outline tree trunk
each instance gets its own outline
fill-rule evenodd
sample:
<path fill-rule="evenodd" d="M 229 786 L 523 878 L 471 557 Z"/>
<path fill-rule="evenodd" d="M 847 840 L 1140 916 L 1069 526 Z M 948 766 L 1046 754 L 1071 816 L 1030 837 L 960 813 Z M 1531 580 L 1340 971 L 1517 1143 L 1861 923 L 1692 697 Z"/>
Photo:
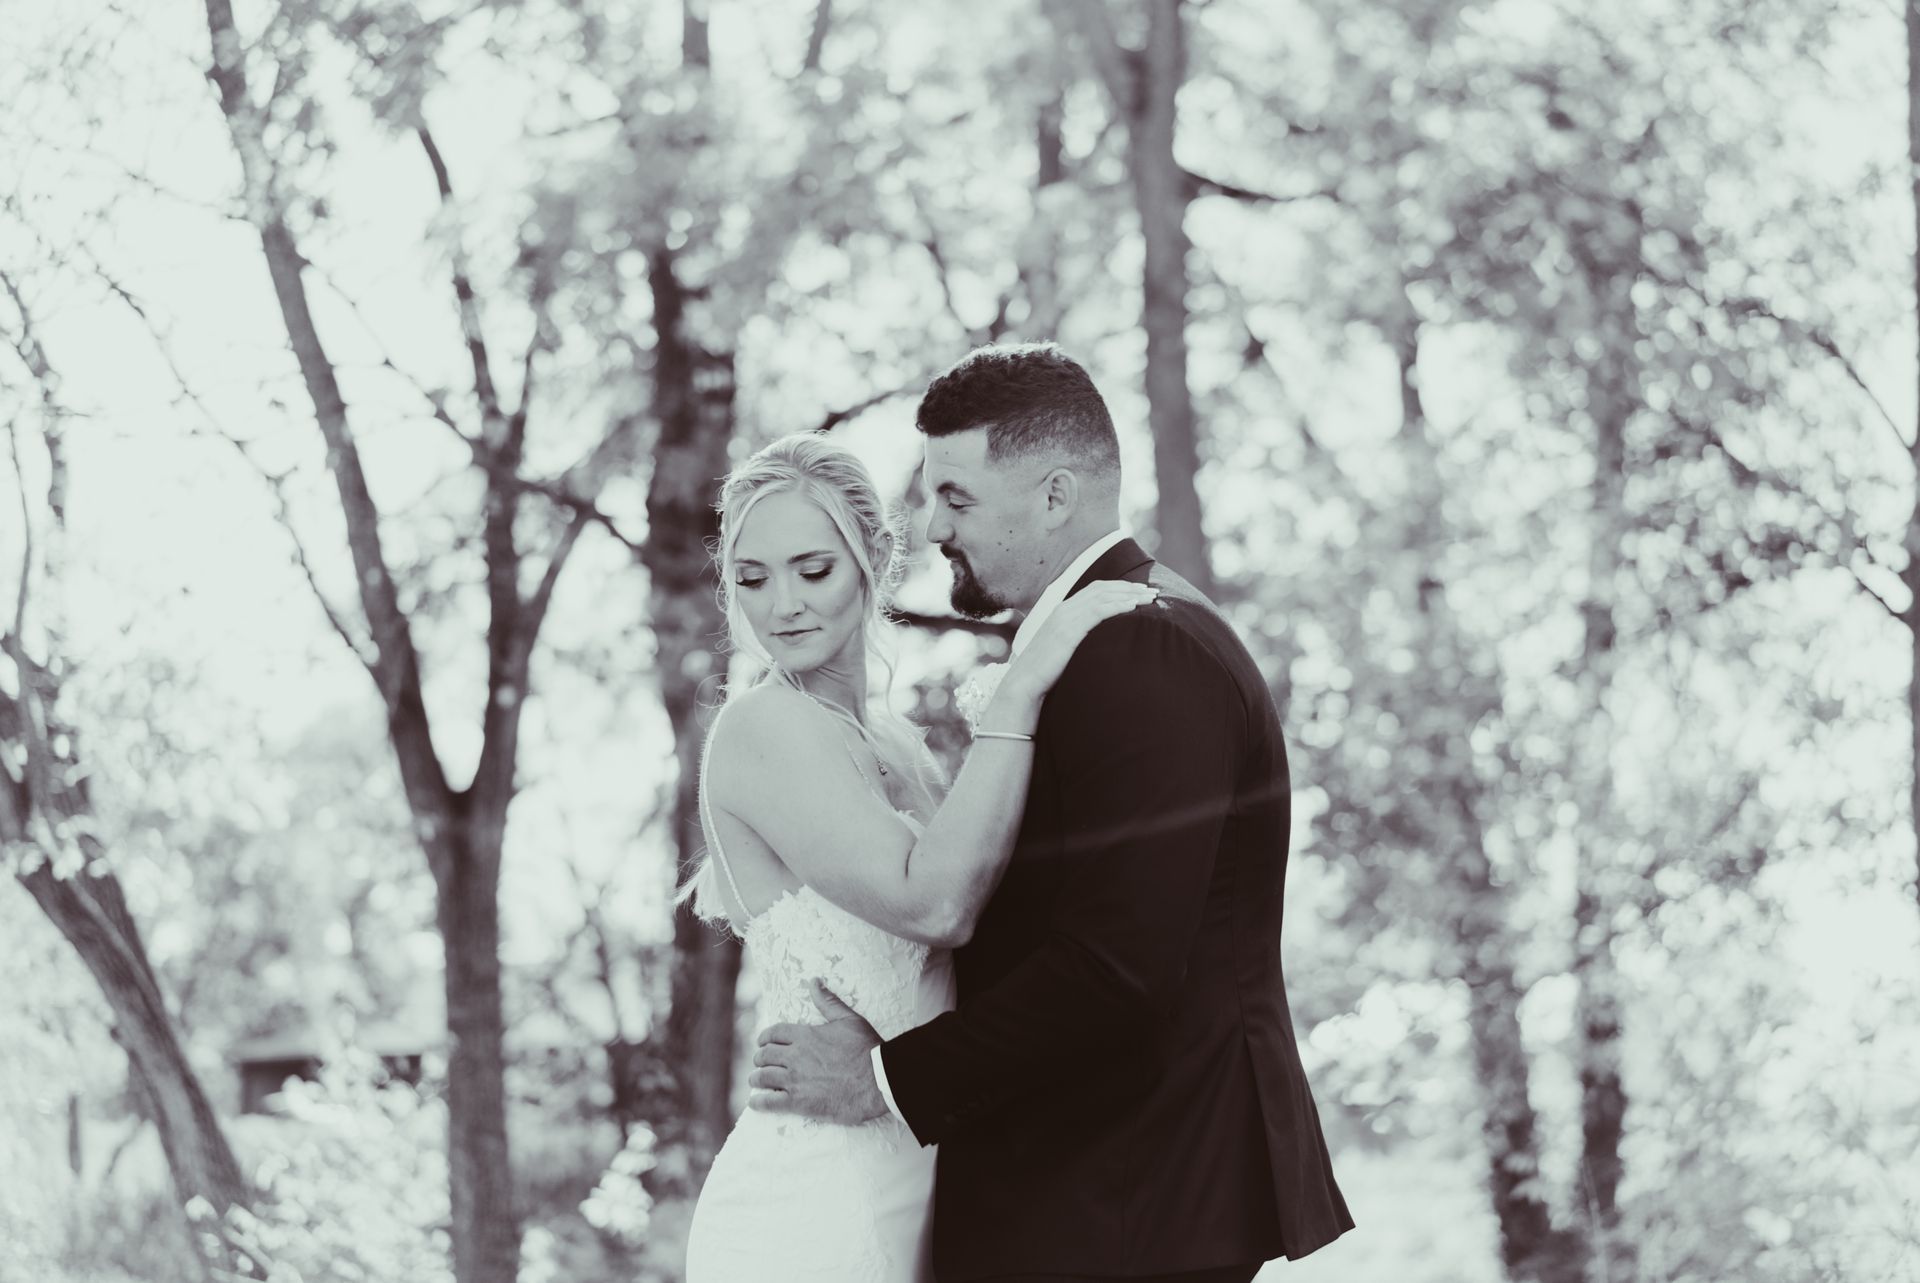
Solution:
<path fill-rule="evenodd" d="M 1188 378 L 1188 351 L 1186 337 L 1189 245 L 1183 225 L 1189 199 L 1186 177 L 1175 156 L 1176 100 L 1187 70 L 1181 0 L 1148 0 L 1148 36 L 1139 59 L 1140 82 L 1128 130 L 1128 151 L 1144 244 L 1143 321 L 1147 343 L 1145 382 L 1153 440 L 1157 491 L 1156 524 L 1160 540 L 1154 555 L 1210 596 L 1214 590 L 1196 485 L 1199 462 L 1196 419 Z"/>
<path fill-rule="evenodd" d="M 184 1051 L 115 874 L 92 871 L 104 854 L 89 836 L 77 838 L 85 868 L 55 870 L 56 853 L 34 839 L 35 831 L 59 832 L 86 816 L 71 806 L 72 797 L 45 797 L 25 778 L 17 785 L 0 773 L 0 843 L 37 846 L 41 863 L 16 877 L 89 969 L 113 1013 L 115 1036 L 129 1058 L 131 1075 L 145 1085 L 149 1113 L 157 1128 L 180 1205 L 204 1199 L 218 1219 L 247 1202 L 247 1188 L 207 1096 Z M 76 763 L 51 756 L 53 737 L 33 713 L 50 709 L 50 677 L 43 667 L 20 664 L 24 700 L 0 699 L 0 748 L 24 747 L 30 762 L 52 763 L 59 776 L 70 776 Z M 215 1263 L 228 1270 L 246 1270 L 228 1253 Z M 17 648 L 11 648 L 17 662 L 25 659 Z"/>
<path fill-rule="evenodd" d="M 455 1278 L 513 1283 L 519 1266 L 519 1235 L 513 1196 L 504 1086 L 504 1025 L 499 957 L 498 875 L 503 833 L 504 799 L 468 797 L 484 816 L 479 823 L 460 824 L 449 858 L 437 862 L 437 925 L 443 940 L 448 1031 L 448 1076 L 449 1172 Z"/>
<path fill-rule="evenodd" d="M 1030 341 L 1048 341 L 1056 338 L 1064 311 L 1058 276 L 1061 209 L 1056 201 L 1066 177 L 1062 131 L 1064 111 L 1063 97 L 1056 94 L 1043 103 L 1036 114 L 1036 180 L 1032 215 L 1017 245 L 1018 267 L 1029 308 L 1021 329 Z"/>
<path fill-rule="evenodd" d="M 522 601 L 518 587 L 523 560 L 514 539 L 519 464 L 528 404 L 508 416 L 499 406 L 471 284 L 456 245 L 453 284 L 484 423 L 477 447 L 487 479 L 484 543 L 489 598 L 487 699 L 479 764 L 470 787 L 461 794 L 450 788 L 432 742 L 416 648 L 382 547 L 379 512 L 373 503 L 333 366 L 318 333 L 303 284 L 304 259 L 286 219 L 278 172 L 248 90 L 243 47 L 228 0 L 204 0 L 213 54 L 210 72 L 241 165 L 249 212 L 257 228 L 287 335 L 327 448 L 373 652 L 360 654 L 381 694 L 401 781 L 437 890 L 437 922 L 443 939 L 448 1026 L 449 1181 L 453 1264 L 457 1283 L 514 1283 L 518 1273 L 518 1240 L 506 1124 L 497 891 L 507 810 L 513 794 L 519 720 L 526 701 L 530 656 L 553 586 L 581 525 L 577 519 L 562 538 L 531 601 Z M 417 129 L 445 204 L 453 196 L 443 159 L 423 123 Z"/>
<path fill-rule="evenodd" d="M 1581 1201 L 1587 1210 L 1597 1283 L 1629 1277 L 1623 1257 L 1631 1246 L 1619 1239 L 1617 1193 L 1622 1174 L 1621 1144 L 1628 1101 L 1620 1067 L 1622 1015 L 1612 924 L 1620 899 L 1611 838 L 1612 756 L 1615 730 L 1608 706 L 1616 660 L 1612 588 L 1618 569 L 1617 521 L 1622 461 L 1619 419 L 1609 415 L 1600 424 L 1594 486 L 1593 534 L 1582 680 L 1589 688 L 1582 739 L 1582 762 L 1575 763 L 1583 797 L 1577 853 L 1573 970 L 1577 985 L 1578 1066 L 1582 1105 Z"/>
<path fill-rule="evenodd" d="M 119 887 L 111 872 L 98 878 L 86 872 L 57 878 L 49 862 L 18 878 L 73 948 L 94 977 L 114 1016 L 116 1038 L 129 1056 L 131 1072 L 143 1082 L 179 1203 L 204 1200 L 218 1219 L 247 1202 L 246 1185 L 205 1092 L 183 1050 L 137 934 L 123 935 L 93 896 L 94 886 L 111 885 L 117 897 Z M 228 1250 L 212 1263 L 256 1276 Z M 200 1246 L 204 1221 L 195 1224 L 194 1242 Z"/>
<path fill-rule="evenodd" d="M 83 1175 L 84 1152 L 81 1097 L 76 1093 L 68 1093 L 68 1123 L 67 1144 L 69 1168 L 75 1177 Z"/>
<path fill-rule="evenodd" d="M 1631 293 L 1637 242 L 1628 257 L 1591 263 L 1588 269 L 1602 324 L 1614 331 L 1606 353 L 1590 367 L 1586 404 L 1594 433 L 1589 506 L 1588 583 L 1582 609 L 1584 632 L 1580 671 L 1582 721 L 1569 774 L 1579 795 L 1572 970 L 1577 986 L 1577 1061 L 1582 1103 L 1582 1154 L 1578 1200 L 1585 1210 L 1592 1283 L 1609 1283 L 1632 1277 L 1632 1245 L 1620 1239 L 1617 1194 L 1623 1171 L 1620 1150 L 1628 1101 L 1621 1070 L 1622 1007 L 1614 941 L 1614 918 L 1624 899 L 1619 866 L 1613 758 L 1618 730 L 1610 711 L 1617 668 L 1617 596 L 1624 554 L 1625 429 L 1637 403 L 1632 350 L 1638 334 Z M 1593 247 L 1605 244 L 1597 233 L 1587 238 Z"/>
<path fill-rule="evenodd" d="M 1187 70 L 1182 0 L 1146 0 L 1147 36 L 1143 49 L 1120 45 L 1104 0 L 1047 0 L 1058 24 L 1077 28 L 1085 40 L 1118 117 L 1127 128 L 1128 162 L 1144 244 L 1143 323 L 1147 341 L 1145 384 L 1155 451 L 1157 557 L 1209 595 L 1213 586 L 1195 481 L 1199 463 L 1196 420 L 1188 379 L 1186 335 L 1188 273 L 1184 219 L 1190 196 L 1190 180 L 1175 156 L 1176 100 Z"/>
<path fill-rule="evenodd" d="M 0 684 L 0 846 L 34 851 L 38 866 L 15 876 L 89 969 L 113 1014 L 112 1035 L 128 1057 L 129 1076 L 142 1086 L 147 1115 L 156 1125 L 180 1205 L 204 1200 L 217 1222 L 248 1200 L 247 1186 L 202 1085 L 186 1056 L 117 876 L 103 863 L 105 853 L 93 835 L 91 797 L 78 728 L 64 722 L 59 705 L 58 651 L 62 631 L 58 592 L 64 561 L 67 473 L 55 374 L 35 335 L 27 301 L 8 279 L 3 284 L 19 310 L 21 329 L 15 345 L 41 390 L 47 467 L 45 545 L 35 550 L 31 513 L 26 515 L 18 592 L 7 627 L 0 627 L 0 660 L 14 669 L 13 693 Z M 204 1269 L 211 1264 L 244 1277 L 257 1277 L 256 1266 L 224 1246 L 209 1253 L 198 1229 L 219 1230 L 204 1222 L 190 1231 Z M 50 654 L 43 665 L 29 656 L 24 635 L 33 604 Z M 79 1097 L 69 1097 L 69 1163 L 77 1175 L 81 1167 Z M 31 591 L 37 569 L 45 591 L 38 600 Z"/>
<path fill-rule="evenodd" d="M 1454 812 L 1433 817 L 1434 832 L 1456 832 L 1458 849 L 1447 865 L 1461 908 L 1451 925 L 1459 975 L 1469 988 L 1469 1039 L 1480 1098 L 1490 1200 L 1499 1229 L 1501 1259 L 1509 1278 L 1547 1283 L 1582 1283 L 1579 1255 L 1552 1223 L 1550 1205 L 1540 1192 L 1537 1120 L 1529 1096 L 1530 1068 L 1518 1017 L 1524 992 L 1516 977 L 1506 892 L 1492 877 L 1476 782 L 1469 772 L 1445 782 Z M 1421 568 L 1408 603 L 1425 630 L 1424 653 L 1466 671 L 1462 636 L 1435 568 L 1435 552 L 1449 541 L 1441 513 L 1442 478 L 1419 387 L 1419 322 L 1410 309 L 1392 336 L 1398 358 L 1403 416 L 1399 443 L 1407 468 L 1407 489 L 1400 516 L 1411 564 Z M 1471 723 L 1498 704 L 1498 692 L 1461 689 L 1459 708 L 1433 711 L 1428 758 L 1447 763 L 1459 723 Z"/>
<path fill-rule="evenodd" d="M 681 881 L 688 877 L 704 842 L 697 806 L 698 770 L 703 735 L 699 714 L 702 682 L 721 670 L 713 642 L 724 633 L 709 545 L 718 536 L 717 485 L 727 468 L 734 395 L 733 358 L 706 352 L 690 333 L 684 292 L 672 252 L 658 247 L 650 258 L 656 343 L 656 400 L 660 427 L 648 497 L 648 535 L 645 552 L 663 702 L 673 731 L 678 772 L 673 821 Z M 686 1145 L 696 1186 L 731 1124 L 736 984 L 740 963 L 739 947 L 682 908 L 675 918 L 666 1053 L 678 1076 L 679 1116 L 661 1138 Z"/>
<path fill-rule="evenodd" d="M 1914 492 L 1913 507 L 1905 540 L 1906 562 L 1902 577 L 1910 598 L 1903 620 L 1910 633 L 1911 667 L 1908 688 L 1912 757 L 1911 761 L 1909 826 L 1915 835 L 1915 900 L 1920 905 L 1920 422 L 1916 423 L 1909 446 Z M 1909 158 L 1912 196 L 1916 218 L 1920 218 L 1920 0 L 1907 0 L 1905 8 L 1908 47 L 1909 93 Z M 1916 238 L 1913 268 L 1917 299 L 1920 303 L 1920 223 L 1916 223 Z"/>

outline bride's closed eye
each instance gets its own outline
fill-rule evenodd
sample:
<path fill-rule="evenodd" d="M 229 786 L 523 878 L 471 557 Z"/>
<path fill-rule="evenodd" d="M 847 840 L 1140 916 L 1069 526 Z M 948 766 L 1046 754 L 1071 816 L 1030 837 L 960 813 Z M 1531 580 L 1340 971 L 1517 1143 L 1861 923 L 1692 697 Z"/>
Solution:
<path fill-rule="evenodd" d="M 832 573 L 833 565 L 829 564 L 825 567 L 815 570 L 807 570 L 800 572 L 803 578 L 813 582 L 819 582 L 825 579 Z M 765 576 L 752 579 L 739 578 L 735 581 L 737 587 L 751 590 L 762 587 L 767 581 Z"/>

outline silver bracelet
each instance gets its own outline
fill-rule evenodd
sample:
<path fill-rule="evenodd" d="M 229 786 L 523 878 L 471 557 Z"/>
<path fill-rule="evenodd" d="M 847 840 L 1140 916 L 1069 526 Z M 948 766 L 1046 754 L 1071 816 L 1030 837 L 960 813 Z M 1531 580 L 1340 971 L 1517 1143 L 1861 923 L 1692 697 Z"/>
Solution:
<path fill-rule="evenodd" d="M 978 730 L 973 733 L 973 739 L 1000 739 L 1017 741 L 1032 742 L 1034 738 L 1031 734 L 985 730 Z"/>

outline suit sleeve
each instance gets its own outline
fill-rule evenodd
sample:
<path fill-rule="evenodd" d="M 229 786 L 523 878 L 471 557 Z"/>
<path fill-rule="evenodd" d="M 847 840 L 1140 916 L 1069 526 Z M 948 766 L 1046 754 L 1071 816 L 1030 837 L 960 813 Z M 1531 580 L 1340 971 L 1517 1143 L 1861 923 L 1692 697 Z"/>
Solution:
<path fill-rule="evenodd" d="M 1056 776 L 1064 849 L 1053 857 L 1067 862 L 1052 919 L 1040 946 L 994 987 L 949 1012 L 884 1044 L 881 1055 L 898 1110 L 922 1144 L 933 1144 L 1023 1095 L 1055 1089 L 1095 1056 L 1127 1055 L 1171 1009 L 1200 924 L 1220 837 L 1234 794 L 1232 769 L 1246 714 L 1230 676 L 1199 642 L 1158 611 L 1140 611 L 1105 622 L 1090 634 L 1047 699 L 1038 728 Z"/>

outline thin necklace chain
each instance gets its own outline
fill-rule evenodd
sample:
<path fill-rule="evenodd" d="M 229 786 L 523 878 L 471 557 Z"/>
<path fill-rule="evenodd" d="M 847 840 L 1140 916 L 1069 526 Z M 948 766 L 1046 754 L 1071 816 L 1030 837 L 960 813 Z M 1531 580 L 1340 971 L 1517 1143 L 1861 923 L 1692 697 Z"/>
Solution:
<path fill-rule="evenodd" d="M 870 744 L 869 746 L 874 748 L 874 759 L 879 775 L 884 778 L 890 775 L 890 768 L 882 755 L 877 751 L 877 746 Z M 839 707 L 824 700 L 801 687 L 801 691 L 817 703 L 831 711 Z M 884 796 L 885 792 L 883 787 L 880 791 Z M 870 739 L 870 732 L 866 737 Z M 860 727 L 864 731 L 864 726 Z"/>

